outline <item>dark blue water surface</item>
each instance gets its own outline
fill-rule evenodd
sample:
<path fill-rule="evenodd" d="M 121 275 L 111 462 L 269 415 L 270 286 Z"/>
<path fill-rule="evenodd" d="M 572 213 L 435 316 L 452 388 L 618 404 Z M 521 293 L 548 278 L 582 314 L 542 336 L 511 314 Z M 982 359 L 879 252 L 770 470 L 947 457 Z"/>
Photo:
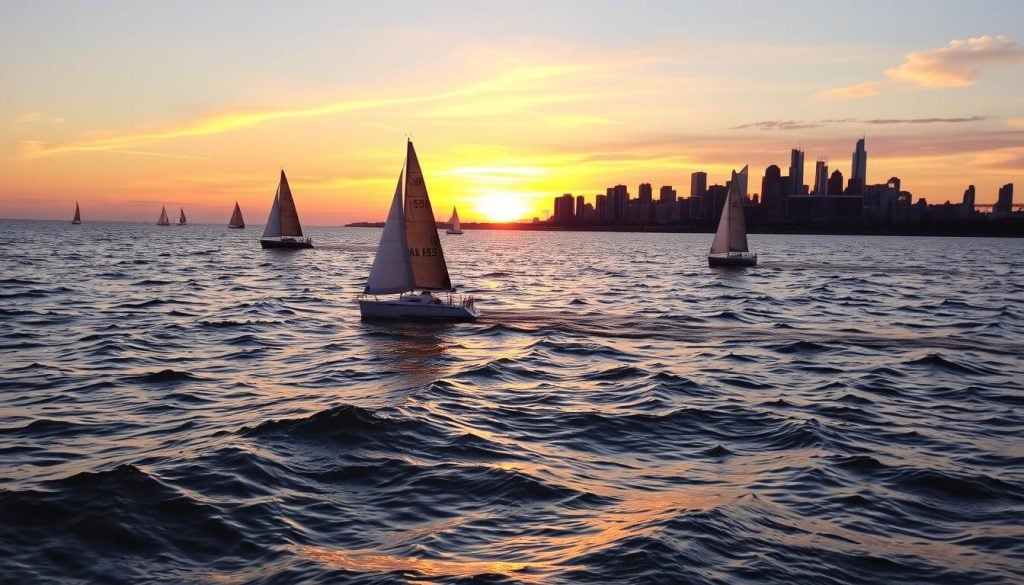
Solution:
<path fill-rule="evenodd" d="M 3 582 L 196 583 L 1021 583 L 1024 578 L 1024 250 L 1021 240 L 810 236 L 751 236 L 762 262 L 755 270 L 712 270 L 705 265 L 711 235 L 468 231 L 462 236 L 442 236 L 454 284 L 475 297 L 483 318 L 472 324 L 361 323 L 356 305 L 381 231 L 355 228 L 311 229 L 317 249 L 292 253 L 259 249 L 257 228 L 2 221 L 0 231 L 0 576 Z"/>

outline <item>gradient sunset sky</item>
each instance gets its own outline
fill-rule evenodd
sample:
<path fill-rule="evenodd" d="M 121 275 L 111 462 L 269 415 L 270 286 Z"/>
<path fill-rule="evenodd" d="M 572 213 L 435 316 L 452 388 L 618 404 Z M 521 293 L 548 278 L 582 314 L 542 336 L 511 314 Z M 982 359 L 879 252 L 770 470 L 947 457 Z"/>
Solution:
<path fill-rule="evenodd" d="M 403 159 L 406 134 L 416 145 L 438 219 L 445 219 L 456 204 L 463 221 L 545 217 L 554 196 L 567 192 L 591 198 L 613 184 L 671 186 L 688 196 L 690 172 L 708 171 L 710 183 L 725 183 L 729 170 L 750 164 L 752 193 L 769 163 L 787 170 L 791 147 L 806 150 L 805 178 L 812 181 L 814 161 L 821 156 L 848 177 L 854 142 L 867 136 L 869 184 L 899 176 L 916 199 L 958 202 L 968 183 L 977 185 L 979 203 L 994 202 L 999 185 L 1015 181 L 1020 202 L 1024 183 L 1024 1 L 633 2 L 450 2 L 203 2 L 3 1 L 0 10 L 0 217 L 69 219 L 77 199 L 85 219 L 155 221 L 162 205 L 185 208 L 193 222 L 226 223 L 236 199 L 250 224 L 265 221 L 282 167 L 286 171 L 304 224 L 336 225 L 359 220 L 383 221 Z"/>

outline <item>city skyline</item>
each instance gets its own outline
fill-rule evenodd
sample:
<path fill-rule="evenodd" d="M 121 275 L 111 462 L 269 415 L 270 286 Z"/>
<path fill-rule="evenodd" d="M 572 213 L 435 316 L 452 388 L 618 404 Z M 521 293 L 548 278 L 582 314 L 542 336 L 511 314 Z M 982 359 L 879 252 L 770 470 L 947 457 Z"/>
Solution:
<path fill-rule="evenodd" d="M 292 12 L 272 2 L 154 5 L 110 1 L 86 4 L 7 2 L 0 9 L 9 31 L 0 41 L 0 74 L 5 80 L 5 98 L 0 105 L 0 217 L 66 219 L 80 200 L 84 219 L 154 221 L 161 205 L 185 207 L 194 222 L 226 222 L 236 199 L 253 224 L 266 218 L 280 169 L 287 171 L 304 224 L 326 225 L 383 220 L 407 134 L 416 140 L 437 212 L 442 220 L 455 205 L 466 222 L 543 218 L 553 196 L 565 192 L 593 194 L 618 183 L 684 186 L 694 171 L 705 171 L 713 184 L 734 168 L 763 169 L 794 149 L 850 178 L 850 137 L 868 137 L 868 184 L 898 176 L 928 202 L 957 201 L 968 184 L 976 185 L 977 204 L 995 204 L 1000 186 L 1024 179 L 1024 6 L 1010 1 L 990 1 L 968 7 L 954 2 L 852 3 L 811 9 L 791 1 L 765 5 L 652 2 L 639 7 L 613 2 L 593 4 L 582 14 L 577 3 L 387 5 L 315 2 Z M 819 168 L 807 166 L 802 183 L 821 189 Z"/>

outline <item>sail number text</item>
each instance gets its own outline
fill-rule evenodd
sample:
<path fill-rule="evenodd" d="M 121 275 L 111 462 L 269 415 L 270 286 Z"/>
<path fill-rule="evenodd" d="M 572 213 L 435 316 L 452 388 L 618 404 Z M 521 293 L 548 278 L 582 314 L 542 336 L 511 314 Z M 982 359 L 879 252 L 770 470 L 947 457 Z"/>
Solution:
<path fill-rule="evenodd" d="M 433 257 L 440 256 L 440 249 L 436 247 L 425 247 L 421 248 L 409 248 L 409 256 L 420 257 Z"/>

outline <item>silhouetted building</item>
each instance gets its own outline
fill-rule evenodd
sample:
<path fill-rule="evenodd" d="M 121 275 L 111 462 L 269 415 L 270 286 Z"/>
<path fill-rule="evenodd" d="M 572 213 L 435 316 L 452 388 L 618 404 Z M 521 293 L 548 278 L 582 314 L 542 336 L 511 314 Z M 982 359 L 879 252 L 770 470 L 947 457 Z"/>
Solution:
<path fill-rule="evenodd" d="M 828 166 L 826 161 L 822 160 L 818 160 L 816 163 L 815 174 L 815 180 L 813 193 L 819 196 L 828 194 Z"/>
<path fill-rule="evenodd" d="M 761 192 L 762 203 L 765 207 L 766 219 L 774 222 L 785 220 L 785 203 L 783 185 L 780 168 L 775 165 L 770 165 L 766 169 L 762 179 Z"/>
<path fill-rule="evenodd" d="M 972 218 L 975 213 L 975 196 L 976 194 L 974 185 L 969 185 L 967 189 L 964 192 L 961 207 L 961 212 L 960 214 L 961 218 Z"/>
<path fill-rule="evenodd" d="M 612 222 L 617 223 L 623 223 L 627 222 L 628 218 L 629 194 L 626 185 L 617 185 L 611 189 L 612 214 L 613 212 Z"/>
<path fill-rule="evenodd" d="M 804 173 L 804 152 L 798 149 L 791 149 L 791 161 L 789 169 L 789 188 L 786 195 L 801 195 L 805 194 L 803 181 Z"/>
<path fill-rule="evenodd" d="M 856 186 L 859 190 L 853 194 L 863 194 L 864 188 L 867 184 L 866 179 L 867 153 L 865 149 L 865 139 L 862 138 L 857 141 L 855 150 L 852 156 L 851 181 L 851 186 Z M 856 180 L 860 182 L 855 185 L 852 182 Z"/>
<path fill-rule="evenodd" d="M 639 223 L 643 225 L 653 222 L 654 218 L 653 191 L 652 187 L 650 183 L 641 183 L 638 188 Z"/>
<path fill-rule="evenodd" d="M 691 174 L 690 197 L 704 197 L 707 192 L 707 172 L 695 172 Z"/>
<path fill-rule="evenodd" d="M 1008 183 L 1000 188 L 998 192 L 998 198 L 996 203 L 993 207 L 993 215 L 996 217 L 1007 217 L 1012 213 L 1013 199 L 1013 183 Z"/>
<path fill-rule="evenodd" d="M 574 211 L 574 197 L 570 194 L 565 194 L 554 199 L 554 212 L 553 221 L 558 224 L 566 224 L 573 223 L 575 218 Z"/>
<path fill-rule="evenodd" d="M 610 218 L 608 201 L 611 199 L 606 195 L 598 194 L 595 198 L 595 205 L 594 207 L 595 219 L 598 223 L 605 224 L 609 222 L 609 216 Z"/>
<path fill-rule="evenodd" d="M 828 195 L 834 195 L 838 196 L 843 194 L 843 174 L 838 169 L 833 171 L 829 178 L 827 192 Z"/>
<path fill-rule="evenodd" d="M 585 198 L 582 194 L 576 197 L 576 205 L 575 218 L 578 223 L 583 223 L 585 216 L 585 205 L 586 207 Z"/>
<path fill-rule="evenodd" d="M 708 188 L 704 203 L 705 206 L 703 218 L 708 219 L 717 224 L 721 216 L 728 193 L 728 186 L 716 185 L 709 186 Z"/>
<path fill-rule="evenodd" d="M 659 202 L 662 203 L 674 204 L 677 198 L 677 192 L 671 186 L 667 185 L 660 188 L 659 197 Z"/>

